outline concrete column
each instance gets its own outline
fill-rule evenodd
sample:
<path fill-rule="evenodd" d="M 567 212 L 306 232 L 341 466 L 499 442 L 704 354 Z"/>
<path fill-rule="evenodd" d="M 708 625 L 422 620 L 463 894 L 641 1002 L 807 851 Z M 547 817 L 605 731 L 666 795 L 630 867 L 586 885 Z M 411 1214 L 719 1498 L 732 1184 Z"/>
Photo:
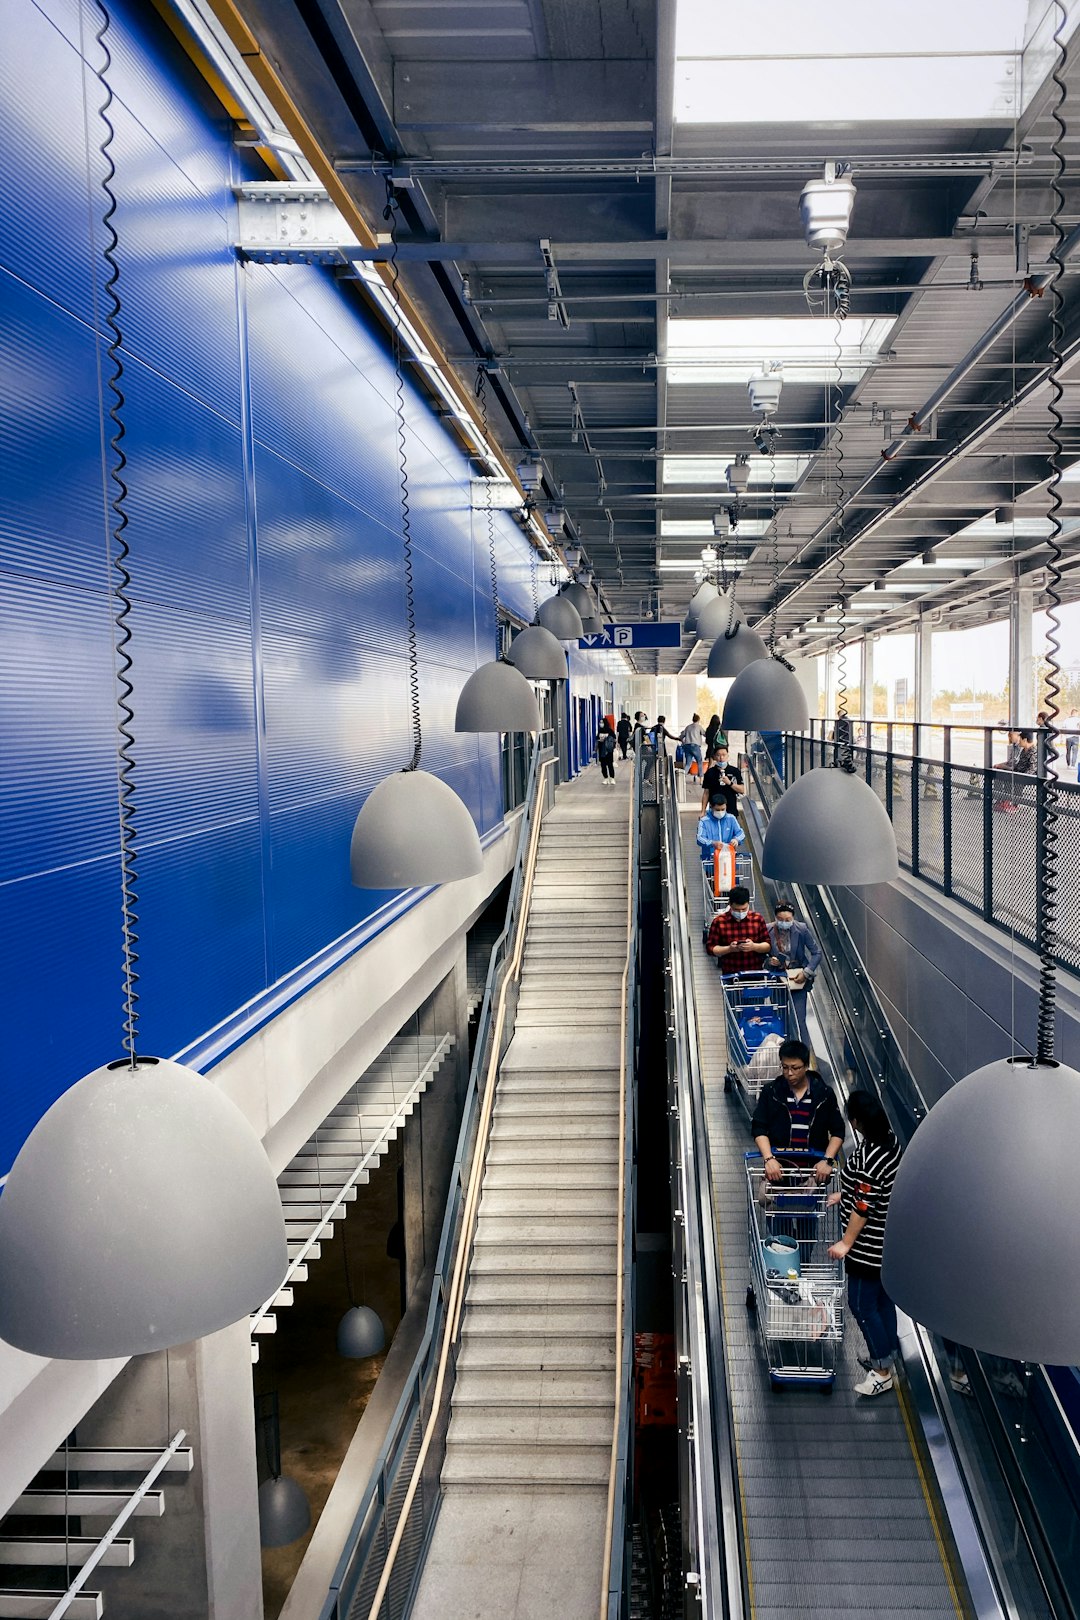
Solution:
<path fill-rule="evenodd" d="M 1036 706 L 1034 686 L 1033 623 L 1033 591 L 1029 589 L 1015 589 L 1010 599 L 1009 627 L 1010 631 L 1009 654 L 1009 719 L 1012 726 L 1031 727 L 1035 722 Z"/>
<path fill-rule="evenodd" d="M 933 678 L 932 671 L 932 646 L 933 632 L 931 623 L 923 614 L 916 623 L 915 634 L 915 717 L 918 722 L 927 724 L 932 721 Z"/>
<path fill-rule="evenodd" d="M 690 722 L 696 707 L 697 675 L 679 675 L 676 680 L 676 696 L 677 712 L 674 719 L 669 715 L 668 724 L 671 731 L 680 731 Z"/>
<path fill-rule="evenodd" d="M 407 1121 L 404 1136 L 404 1218 L 406 1257 L 406 1293 L 410 1300 L 416 1285 L 433 1264 L 437 1250 L 455 1154 L 469 1067 L 465 938 L 451 971 L 419 1013 L 422 1030 L 453 1033 L 456 1037 L 453 1051 Z"/>
<path fill-rule="evenodd" d="M 134 1358 L 76 1428 L 78 1445 L 159 1447 L 182 1427 L 193 1450 L 194 1468 L 191 1474 L 167 1472 L 157 1482 L 166 1495 L 162 1519 L 134 1518 L 128 1528 L 136 1543 L 136 1558 L 130 1569 L 100 1569 L 93 1579 L 105 1591 L 105 1606 L 112 1620 L 261 1620 L 263 1611 L 250 1338 L 246 1319 L 224 1330 L 166 1352 Z"/>
<path fill-rule="evenodd" d="M 862 643 L 861 715 L 868 721 L 873 720 L 874 706 L 874 655 L 875 639 L 867 635 Z"/>

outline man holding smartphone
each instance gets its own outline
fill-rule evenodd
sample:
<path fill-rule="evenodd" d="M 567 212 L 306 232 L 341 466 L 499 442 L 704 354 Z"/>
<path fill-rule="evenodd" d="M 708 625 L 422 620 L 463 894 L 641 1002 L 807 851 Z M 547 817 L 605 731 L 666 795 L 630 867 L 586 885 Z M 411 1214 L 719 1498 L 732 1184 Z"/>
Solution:
<path fill-rule="evenodd" d="M 705 814 L 714 795 L 720 792 L 724 796 L 728 814 L 738 815 L 739 799 L 746 791 L 741 770 L 738 766 L 729 762 L 727 746 L 721 745 L 713 750 L 703 781 L 703 790 L 701 814 Z"/>

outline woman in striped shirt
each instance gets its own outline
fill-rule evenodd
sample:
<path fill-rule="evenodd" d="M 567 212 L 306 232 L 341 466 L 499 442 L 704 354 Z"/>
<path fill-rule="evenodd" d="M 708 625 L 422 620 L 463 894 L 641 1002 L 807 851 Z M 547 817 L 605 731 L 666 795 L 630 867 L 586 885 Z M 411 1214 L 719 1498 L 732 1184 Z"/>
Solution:
<path fill-rule="evenodd" d="M 886 1393 L 893 1388 L 892 1361 L 898 1349 L 896 1309 L 881 1285 L 881 1266 L 888 1205 L 901 1152 L 884 1109 L 871 1093 L 855 1089 L 848 1097 L 846 1114 L 859 1139 L 857 1148 L 845 1162 L 841 1174 L 841 1189 L 828 1202 L 839 1202 L 844 1235 L 828 1251 L 834 1259 L 844 1259 L 850 1309 L 863 1332 L 869 1358 L 862 1362 L 868 1376 L 854 1387 L 858 1395 L 870 1397 Z"/>

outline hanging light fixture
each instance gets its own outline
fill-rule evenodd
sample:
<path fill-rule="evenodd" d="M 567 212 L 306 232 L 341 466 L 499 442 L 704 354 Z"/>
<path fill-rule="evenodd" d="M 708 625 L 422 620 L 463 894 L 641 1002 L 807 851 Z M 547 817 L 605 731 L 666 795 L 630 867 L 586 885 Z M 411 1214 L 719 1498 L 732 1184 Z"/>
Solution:
<path fill-rule="evenodd" d="M 381 1353 L 386 1343 L 385 1328 L 379 1315 L 369 1306 L 357 1304 L 353 1294 L 348 1259 L 348 1244 L 345 1221 L 341 1223 L 342 1253 L 346 1294 L 349 1300 L 349 1308 L 339 1321 L 336 1334 L 336 1347 L 339 1355 L 347 1359 L 368 1359 Z M 361 1289 L 366 1293 L 366 1270 Z"/>
<path fill-rule="evenodd" d="M 475 875 L 483 869 L 483 854 L 475 825 L 463 801 L 440 778 L 421 770 L 422 734 L 405 426 L 401 344 L 401 316 L 398 302 L 397 229 L 398 203 L 391 180 L 387 176 L 385 216 L 390 224 L 391 253 L 389 258 L 394 316 L 392 332 L 396 387 L 408 672 L 413 750 L 411 760 L 403 770 L 379 782 L 365 800 L 354 825 L 349 851 L 352 883 L 359 888 L 386 889 L 436 884 Z"/>
<path fill-rule="evenodd" d="M 498 588 L 494 512 L 489 482 L 485 482 L 485 508 L 492 603 L 495 630 L 496 660 L 480 666 L 468 679 L 459 695 L 455 718 L 455 731 L 473 733 L 538 732 L 541 722 L 537 700 L 524 675 L 501 657 L 501 609 Z M 481 413 L 483 437 L 487 443 L 489 428 L 485 366 L 478 365 L 475 391 Z M 531 550 L 535 593 L 535 552 Z"/>
<path fill-rule="evenodd" d="M 1035 1057 L 1000 1060 L 976 1070 L 946 1092 L 919 1126 L 897 1170 L 886 1229 L 882 1278 L 890 1296 L 914 1319 L 964 1345 L 1016 1361 L 1069 1366 L 1080 1360 L 1080 1221 L 1074 1147 L 1080 1127 L 1080 1072 L 1055 1059 L 1059 784 L 1055 769 L 1059 756 L 1061 521 L 1062 296 L 1060 292 L 1064 158 L 1057 138 L 1051 148 L 1056 161 L 1051 319 L 1049 537 L 1046 711 L 1049 717 L 1046 773 L 1037 786 L 1043 795 L 1041 862 L 1033 877 L 1042 894 L 1037 923 L 1040 976 Z M 1064 5 L 1056 28 L 1058 102 L 1050 113 L 1059 115 L 1064 96 Z M 1040 1188 L 1053 1192 L 1044 1220 L 1036 1216 Z"/>
<path fill-rule="evenodd" d="M 767 421 L 778 410 L 783 381 L 781 362 L 765 362 L 760 370 L 752 375 L 748 383 L 748 395 L 751 409 L 762 416 Z"/>
<path fill-rule="evenodd" d="M 719 593 L 716 586 L 711 580 L 703 579 L 697 588 L 689 603 L 687 612 L 688 628 L 692 628 L 697 622 L 700 614 L 707 605 L 718 597 Z"/>
<path fill-rule="evenodd" d="M 595 600 L 589 591 L 575 581 L 565 585 L 560 593 L 562 598 L 570 602 L 577 611 L 583 622 L 587 618 L 595 617 L 596 611 L 596 604 Z"/>
<path fill-rule="evenodd" d="M 718 635 L 711 648 L 707 664 L 707 674 L 709 679 L 722 679 L 734 677 L 750 664 L 767 656 L 767 651 L 762 638 L 744 624 L 735 624 L 730 633 L 725 631 Z"/>
<path fill-rule="evenodd" d="M 242 1113 L 215 1085 L 190 1068 L 137 1053 L 137 842 L 131 582 L 124 441 L 118 241 L 110 166 L 103 216 L 110 432 L 107 529 L 116 663 L 117 769 L 123 961 L 124 1058 L 92 1072 L 66 1091 L 38 1122 L 17 1156 L 0 1199 L 0 1338 L 30 1354 L 76 1360 L 124 1357 L 159 1350 L 203 1336 L 248 1315 L 280 1286 L 288 1263 L 284 1221 L 274 1175 L 261 1143 Z M 97 73 L 104 99 L 99 113 L 106 133 L 100 149 L 111 167 L 108 13 L 99 36 L 107 62 Z"/>
<path fill-rule="evenodd" d="M 578 640 L 583 633 L 581 616 L 568 598 L 555 596 L 540 604 L 536 615 L 538 624 L 548 631 L 559 640 Z"/>
<path fill-rule="evenodd" d="M 772 602 L 767 657 L 751 661 L 738 674 L 725 699 L 722 722 L 726 729 L 766 731 L 805 731 L 809 725 L 809 709 L 805 693 L 790 664 L 778 653 L 776 644 L 780 580 L 777 514 L 775 499 L 775 450 L 771 431 L 767 431 L 766 445 L 769 462 L 772 505 L 770 524 L 772 570 Z"/>
<path fill-rule="evenodd" d="M 808 770 L 786 789 L 773 811 L 763 844 L 762 869 L 765 876 L 787 882 L 853 886 L 894 881 L 900 875 L 895 834 L 884 806 L 870 786 L 856 775 L 851 722 L 847 714 L 844 564 L 845 542 L 845 487 L 843 458 L 843 404 L 840 333 L 847 310 L 846 292 L 835 277 L 823 281 L 824 310 L 836 321 L 835 433 L 832 427 L 833 387 L 826 389 L 827 428 L 825 442 L 829 454 L 835 445 L 837 486 L 835 550 L 839 609 L 837 630 L 838 678 L 835 766 Z"/>
<path fill-rule="evenodd" d="M 726 479 L 730 493 L 737 498 L 745 492 L 749 483 L 750 471 L 747 454 L 740 454 L 733 463 L 729 464 L 726 469 Z"/>
<path fill-rule="evenodd" d="M 305 1492 L 295 1479 L 281 1473 L 280 1426 L 278 1395 L 274 1393 L 256 1398 L 256 1420 L 257 1436 L 261 1434 L 271 1476 L 262 1482 L 258 1491 L 260 1544 L 268 1549 L 289 1545 L 302 1537 L 310 1527 L 310 1507 Z"/>
<path fill-rule="evenodd" d="M 520 630 L 514 637 L 507 656 L 523 680 L 562 680 L 568 678 L 568 662 L 566 653 L 553 633 L 539 624 Z"/>
<path fill-rule="evenodd" d="M 586 636 L 603 634 L 604 625 L 602 620 L 594 614 L 583 619 L 583 635 Z"/>
<path fill-rule="evenodd" d="M 831 254 L 844 247 L 847 241 L 856 193 L 849 165 L 830 161 L 824 164 L 823 178 L 808 181 L 800 195 L 800 210 L 806 243 L 809 247 Z"/>
<path fill-rule="evenodd" d="M 577 544 L 568 545 L 563 548 L 563 557 L 567 567 L 573 570 L 579 565 L 581 558 L 581 549 Z"/>

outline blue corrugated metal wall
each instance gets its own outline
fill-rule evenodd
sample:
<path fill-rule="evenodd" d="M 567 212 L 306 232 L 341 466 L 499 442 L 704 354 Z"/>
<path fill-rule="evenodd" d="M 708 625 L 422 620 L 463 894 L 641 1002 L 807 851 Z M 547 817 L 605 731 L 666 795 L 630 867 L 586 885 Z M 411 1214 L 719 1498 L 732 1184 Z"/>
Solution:
<path fill-rule="evenodd" d="M 351 824 L 367 790 L 410 755 L 390 361 L 383 340 L 328 274 L 303 267 L 238 266 L 229 245 L 237 163 L 226 124 L 150 6 L 115 7 L 113 89 L 127 406 L 139 775 L 141 1049 L 175 1053 L 377 912 L 389 898 L 352 889 L 346 861 Z M 101 157 L 97 152 L 96 12 L 77 0 L 4 0 L 4 49 L 0 53 L 0 409 L 0 454 L 5 470 L 0 549 L 0 975 L 4 1012 L 0 1176 L 42 1111 L 83 1072 L 120 1054 L 120 956 L 114 715 L 99 385 Z M 493 652 L 485 531 L 469 514 L 468 463 L 419 395 L 407 392 L 426 764 L 461 794 L 483 832 L 501 820 L 498 739 L 455 735 L 453 709 L 466 675 Z M 510 608 L 531 617 L 528 550 L 513 522 L 499 516 L 500 588 Z"/>

